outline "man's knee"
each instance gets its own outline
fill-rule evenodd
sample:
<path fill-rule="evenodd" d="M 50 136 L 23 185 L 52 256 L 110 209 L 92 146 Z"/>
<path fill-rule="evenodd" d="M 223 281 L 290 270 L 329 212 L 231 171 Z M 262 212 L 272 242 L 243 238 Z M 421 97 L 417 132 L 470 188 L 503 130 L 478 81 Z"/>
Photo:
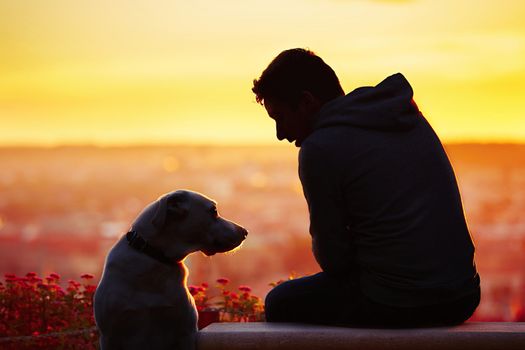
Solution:
<path fill-rule="evenodd" d="M 285 319 L 287 314 L 287 310 L 289 311 L 291 301 L 289 297 L 289 293 L 288 282 L 283 282 L 283 283 L 273 288 L 267 295 L 265 299 L 265 314 L 267 322 L 283 322 Z"/>
<path fill-rule="evenodd" d="M 332 313 L 334 295 L 337 291 L 334 292 L 334 284 L 322 273 L 304 277 L 283 282 L 271 290 L 267 295 L 265 301 L 265 313 L 267 322 L 293 322 L 308 321 L 312 316 L 311 308 L 317 310 L 313 314 L 322 313 Z"/>

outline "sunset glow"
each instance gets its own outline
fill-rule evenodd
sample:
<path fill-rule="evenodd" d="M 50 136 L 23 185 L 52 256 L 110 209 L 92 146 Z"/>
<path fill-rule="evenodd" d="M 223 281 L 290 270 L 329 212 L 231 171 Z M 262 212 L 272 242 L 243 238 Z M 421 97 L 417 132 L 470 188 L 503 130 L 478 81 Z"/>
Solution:
<path fill-rule="evenodd" d="M 346 93 L 361 85 L 375 85 L 387 76 L 397 72 L 403 72 L 414 88 L 416 102 L 444 141 L 525 142 L 525 2 L 521 0 L 496 1 L 492 0 L 441 1 L 423 0 L 370 0 L 210 1 L 83 1 L 52 0 L 48 1 L 0 1 L 0 145 L 17 145 L 175 143 L 275 143 L 273 125 L 250 91 L 252 82 L 279 51 L 293 47 L 308 47 L 320 55 L 338 74 Z M 167 169 L 176 169 L 178 165 L 168 160 L 164 165 Z"/>

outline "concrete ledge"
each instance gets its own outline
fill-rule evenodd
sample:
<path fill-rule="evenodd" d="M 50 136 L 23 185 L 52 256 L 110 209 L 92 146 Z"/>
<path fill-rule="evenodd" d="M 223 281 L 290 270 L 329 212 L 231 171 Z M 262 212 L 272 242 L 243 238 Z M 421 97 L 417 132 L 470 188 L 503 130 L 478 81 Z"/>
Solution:
<path fill-rule="evenodd" d="M 215 323 L 205 328 L 197 336 L 197 350 L 239 350 L 276 349 L 297 350 L 324 349 L 328 350 L 345 349 L 369 350 L 376 349 L 419 349 L 432 350 L 436 349 L 479 350 L 491 349 L 520 350 L 525 350 L 525 323 L 477 323 L 473 322 L 453 327 L 413 329 L 375 329 L 332 327 L 311 325 L 294 324 L 256 323 Z"/>

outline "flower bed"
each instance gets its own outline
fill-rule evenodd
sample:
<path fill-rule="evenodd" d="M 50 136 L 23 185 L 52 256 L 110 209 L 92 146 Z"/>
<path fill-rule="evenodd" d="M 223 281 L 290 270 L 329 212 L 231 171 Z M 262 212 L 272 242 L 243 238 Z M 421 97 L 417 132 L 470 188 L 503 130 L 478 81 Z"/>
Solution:
<path fill-rule="evenodd" d="M 53 273 L 44 278 L 40 278 L 36 273 L 31 272 L 22 277 L 11 274 L 5 274 L 5 283 L 0 283 L 0 349 L 67 349 L 96 349 L 98 335 L 94 326 L 94 318 L 92 310 L 92 301 L 96 286 L 89 282 L 93 279 L 93 275 L 85 274 L 81 276 L 82 283 L 70 279 L 65 290 L 60 284 L 60 275 Z"/>
<path fill-rule="evenodd" d="M 93 311 L 93 297 L 97 286 L 92 283 L 93 275 L 87 274 L 80 276 L 81 282 L 70 280 L 62 284 L 60 275 L 53 273 L 43 279 L 35 273 L 31 272 L 22 277 L 11 274 L 5 274 L 5 281 L 0 283 L 0 349 L 98 349 L 98 333 L 95 326 Z M 243 284 L 234 290 L 229 288 L 229 279 L 220 277 L 217 281 L 214 289 L 210 289 L 207 283 L 189 286 L 190 293 L 193 295 L 199 315 L 199 329 L 212 322 L 245 322 L 262 321 L 264 317 L 263 303 L 260 298 L 251 294 L 251 288 Z"/>
<path fill-rule="evenodd" d="M 237 291 L 233 291 L 228 288 L 229 280 L 226 278 L 221 278 L 217 280 L 215 293 L 210 292 L 208 283 L 203 283 L 199 286 L 191 285 L 189 287 L 190 292 L 194 298 L 197 309 L 199 313 L 199 328 L 201 329 L 210 323 L 218 321 L 221 322 L 259 322 L 264 320 L 264 304 L 260 298 L 251 294 L 251 287 L 244 285 L 239 286 Z"/>

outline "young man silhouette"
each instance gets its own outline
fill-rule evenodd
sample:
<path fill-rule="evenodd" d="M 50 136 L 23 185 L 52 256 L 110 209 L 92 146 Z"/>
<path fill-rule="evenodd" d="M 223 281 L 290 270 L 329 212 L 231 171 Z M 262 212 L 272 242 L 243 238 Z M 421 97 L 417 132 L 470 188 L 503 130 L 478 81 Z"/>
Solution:
<path fill-rule="evenodd" d="M 309 50 L 291 48 L 278 55 L 255 81 L 252 90 L 276 125 L 277 139 L 285 139 L 299 147 L 299 174 L 309 211 L 313 253 L 322 270 L 317 274 L 285 282 L 274 288 L 266 297 L 266 316 L 268 322 L 299 322 L 366 326 L 409 327 L 461 324 L 472 315 L 480 300 L 479 278 L 474 261 L 474 247 L 466 223 L 455 175 L 439 139 L 414 102 L 412 88 L 403 75 L 397 72 L 374 87 L 359 87 L 345 96 L 335 72 L 319 57 Z"/>

